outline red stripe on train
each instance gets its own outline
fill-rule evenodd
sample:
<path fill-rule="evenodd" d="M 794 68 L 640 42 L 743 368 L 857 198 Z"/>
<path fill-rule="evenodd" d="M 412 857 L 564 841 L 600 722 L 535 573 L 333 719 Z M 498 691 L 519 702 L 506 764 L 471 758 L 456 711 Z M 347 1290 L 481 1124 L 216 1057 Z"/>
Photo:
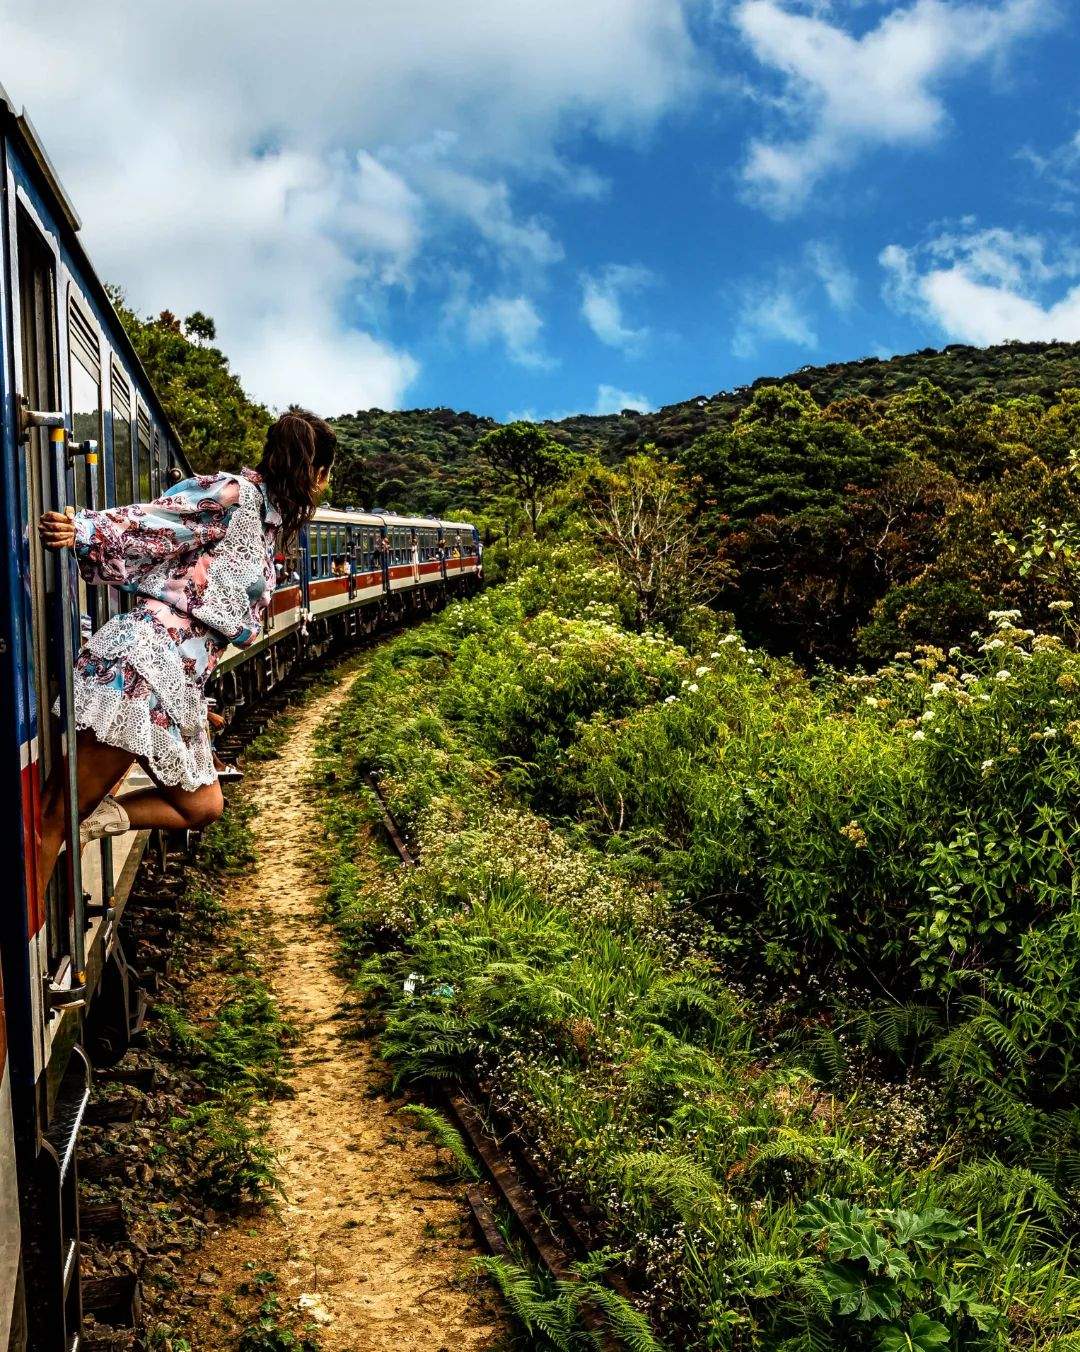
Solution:
<path fill-rule="evenodd" d="M 300 607 L 300 589 L 297 585 L 278 589 L 272 595 L 270 606 L 271 616 Z"/>
<path fill-rule="evenodd" d="M 38 855 L 41 827 L 41 807 L 37 759 L 22 768 L 20 779 L 24 870 L 27 903 L 28 934 L 33 939 L 44 923 L 44 910 L 40 897 L 38 865 Z"/>

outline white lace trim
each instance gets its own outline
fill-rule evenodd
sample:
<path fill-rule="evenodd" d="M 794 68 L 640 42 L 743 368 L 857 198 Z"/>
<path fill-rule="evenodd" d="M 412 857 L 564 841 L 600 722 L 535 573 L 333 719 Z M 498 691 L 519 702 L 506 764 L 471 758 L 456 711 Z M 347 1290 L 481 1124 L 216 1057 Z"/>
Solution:
<path fill-rule="evenodd" d="M 76 727 L 93 731 L 100 741 L 122 748 L 143 760 L 159 783 L 193 790 L 216 779 L 206 726 L 205 702 L 198 686 L 185 674 L 180 649 L 146 619 L 135 619 L 130 613 L 115 616 L 88 641 L 86 650 L 106 665 L 124 661 L 143 677 L 174 724 L 173 729 L 156 725 L 151 719 L 150 696 L 133 697 L 112 685 L 102 684 L 76 670 L 74 680 Z"/>
<path fill-rule="evenodd" d="M 199 605 L 191 611 L 192 616 L 204 624 L 231 639 L 252 626 L 252 610 L 267 588 L 267 542 L 262 513 L 263 499 L 260 490 L 248 480 L 239 475 L 240 501 L 231 514 L 224 538 L 214 551 L 207 572 L 207 585 Z"/>
<path fill-rule="evenodd" d="M 181 739 L 167 728 L 160 727 L 151 722 L 149 698 L 132 700 L 114 687 L 100 685 L 77 676 L 74 687 L 76 728 L 93 730 L 100 741 L 127 751 L 144 763 L 159 784 L 192 791 L 215 781 L 216 775 L 208 738 L 204 730 L 201 738 Z"/>

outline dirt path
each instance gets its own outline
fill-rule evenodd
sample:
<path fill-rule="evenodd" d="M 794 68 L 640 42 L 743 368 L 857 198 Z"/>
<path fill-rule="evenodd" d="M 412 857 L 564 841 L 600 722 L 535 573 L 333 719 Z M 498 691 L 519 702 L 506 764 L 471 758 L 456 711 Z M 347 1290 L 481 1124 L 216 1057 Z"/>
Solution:
<path fill-rule="evenodd" d="M 213 1232 L 195 1261 L 198 1282 L 217 1289 L 191 1339 L 197 1350 L 235 1348 L 236 1319 L 232 1296 L 259 1273 L 274 1273 L 274 1288 L 283 1309 L 305 1309 L 319 1324 L 319 1345 L 328 1352 L 379 1352 L 383 1349 L 467 1352 L 495 1347 L 503 1331 L 499 1317 L 474 1281 L 458 1281 L 467 1258 L 477 1251 L 461 1192 L 442 1178 L 433 1147 L 400 1116 L 386 1097 L 387 1072 L 367 1040 L 357 1037 L 353 994 L 335 968 L 335 937 L 320 921 L 320 882 L 311 876 L 312 844 L 318 833 L 317 810 L 300 788 L 308 774 L 316 728 L 345 697 L 352 678 L 346 678 L 303 710 L 279 756 L 262 767 L 249 793 L 258 813 L 252 824 L 259 855 L 255 868 L 235 883 L 227 902 L 255 916 L 255 943 L 265 948 L 265 971 L 285 1017 L 297 1030 L 291 1076 L 296 1096 L 271 1104 L 269 1143 L 278 1157 L 285 1202 L 277 1209 Z"/>

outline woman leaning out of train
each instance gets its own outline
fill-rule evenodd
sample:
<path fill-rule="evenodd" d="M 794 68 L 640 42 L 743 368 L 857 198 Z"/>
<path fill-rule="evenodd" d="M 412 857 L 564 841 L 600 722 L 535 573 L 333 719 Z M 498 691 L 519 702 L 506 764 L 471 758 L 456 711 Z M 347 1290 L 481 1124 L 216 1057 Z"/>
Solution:
<path fill-rule="evenodd" d="M 310 412 L 292 407 L 270 427 L 258 469 L 199 476 L 175 484 L 152 503 L 68 515 L 45 513 L 39 527 L 43 544 L 54 551 L 72 547 L 87 583 L 119 587 L 138 598 L 131 609 L 110 619 L 83 647 L 74 666 L 74 692 L 77 729 L 80 843 L 131 830 L 202 828 L 218 817 L 224 806 L 208 735 L 204 688 L 226 646 L 249 647 L 262 633 L 265 611 L 275 585 L 275 551 L 280 534 L 288 551 L 328 486 L 336 442 L 332 427 Z M 46 785 L 39 876 L 47 883 L 64 840 L 65 786 L 56 775 Z M 144 768 L 156 785 L 114 798 L 109 795 L 135 761 Z"/>

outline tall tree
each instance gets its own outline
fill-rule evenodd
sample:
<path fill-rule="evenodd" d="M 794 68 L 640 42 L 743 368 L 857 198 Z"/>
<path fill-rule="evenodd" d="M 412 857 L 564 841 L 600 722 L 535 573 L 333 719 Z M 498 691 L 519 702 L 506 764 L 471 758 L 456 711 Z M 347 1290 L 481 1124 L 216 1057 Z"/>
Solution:
<path fill-rule="evenodd" d="M 711 602 L 726 575 L 725 566 L 707 553 L 700 543 L 693 521 L 691 488 L 679 467 L 657 454 L 654 446 L 646 446 L 642 453 L 629 457 L 619 472 L 597 468 L 586 491 L 587 508 L 595 537 L 605 557 L 611 559 L 633 599 L 636 626 L 639 630 L 657 621 L 677 623 L 685 606 Z"/>
<path fill-rule="evenodd" d="M 535 534 L 544 491 L 567 478 L 579 459 L 574 453 L 535 423 L 517 421 L 494 428 L 477 442 L 477 450 L 515 486 L 526 507 Z"/>
<path fill-rule="evenodd" d="M 199 472 L 220 469 L 234 470 L 258 460 L 271 415 L 266 408 L 248 397 L 223 352 L 210 343 L 216 331 L 212 318 L 196 310 L 182 325 L 176 315 L 166 310 L 154 319 L 140 317 L 127 305 L 120 289 L 110 288 L 110 296 L 121 320 L 155 388 L 194 468 Z"/>

